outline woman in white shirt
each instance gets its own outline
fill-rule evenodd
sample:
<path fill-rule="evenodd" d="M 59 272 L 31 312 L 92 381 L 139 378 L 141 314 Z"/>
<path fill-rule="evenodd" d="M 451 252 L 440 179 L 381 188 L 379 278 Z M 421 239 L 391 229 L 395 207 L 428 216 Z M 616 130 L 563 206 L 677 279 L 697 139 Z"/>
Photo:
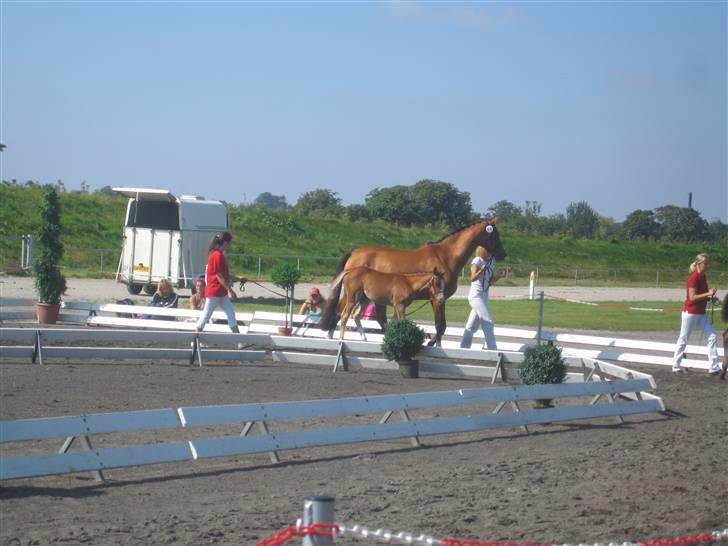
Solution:
<path fill-rule="evenodd" d="M 460 346 L 462 348 L 471 348 L 472 338 L 478 327 L 482 328 L 485 338 L 486 347 L 490 350 L 498 350 L 494 334 L 494 322 L 488 307 L 488 299 L 489 287 L 506 273 L 505 269 L 500 270 L 497 277 L 495 275 L 494 260 L 485 247 L 477 246 L 475 256 L 471 263 L 470 275 L 471 283 L 468 299 L 471 309 Z"/>

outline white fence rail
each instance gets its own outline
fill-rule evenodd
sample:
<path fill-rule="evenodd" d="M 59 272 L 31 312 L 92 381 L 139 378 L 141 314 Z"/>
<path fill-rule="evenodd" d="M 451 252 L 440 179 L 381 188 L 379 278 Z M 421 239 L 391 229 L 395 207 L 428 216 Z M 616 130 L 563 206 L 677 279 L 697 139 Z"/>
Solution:
<path fill-rule="evenodd" d="M 182 309 L 170 309 L 112 304 L 96 304 L 67 302 L 61 312 L 60 321 L 103 327 L 194 332 L 194 321 L 202 312 Z M 605 360 L 620 362 L 672 366 L 672 357 L 675 346 L 671 343 L 549 332 L 542 332 L 540 339 L 562 347 L 564 356 Z M 242 333 L 275 334 L 279 325 L 283 324 L 285 314 L 258 311 L 235 313 Z M 500 350 L 512 352 L 522 351 L 528 346 L 537 342 L 537 331 L 528 329 L 496 327 L 495 332 Z M 0 320 L 25 320 L 34 318 L 34 312 L 16 308 L 22 303 L 18 300 L 1 300 Z M 708 370 L 707 348 L 703 346 L 689 345 L 686 349 L 687 358 L 682 361 L 685 367 Z M 296 338 L 325 339 L 327 334 L 316 327 L 305 324 L 305 316 L 294 314 L 294 324 L 300 325 L 294 333 Z M 457 348 L 463 333 L 463 328 L 447 327 L 443 341 L 443 348 Z M 382 334 L 376 321 L 362 321 L 369 341 L 381 342 Z M 116 314 L 131 314 L 173 318 L 178 320 L 161 320 L 120 317 Z M 229 332 L 227 324 L 212 324 L 206 325 L 205 332 Z M 356 331 L 347 331 L 344 336 L 348 343 L 361 339 Z M 435 334 L 435 327 L 426 323 L 420 325 L 430 336 Z M 218 310 L 212 317 L 216 320 L 225 320 L 225 314 Z M 477 332 L 475 338 L 482 341 L 482 332 Z M 348 326 L 354 328 L 354 322 L 350 319 Z M 719 348 L 718 352 L 722 357 L 723 349 Z M 338 339 L 338 332 L 333 336 Z"/>
<path fill-rule="evenodd" d="M 105 470 L 115 468 L 266 452 L 270 452 L 272 460 L 278 461 L 278 451 L 372 441 L 412 438 L 419 446 L 419 438 L 432 435 L 470 432 L 499 427 L 516 427 L 544 423 L 629 415 L 665 410 L 660 398 L 615 400 L 616 395 L 641 393 L 655 386 L 649 378 L 628 380 L 575 383 L 553 385 L 493 387 L 434 392 L 359 397 L 353 398 L 195 407 L 34 419 L 0 422 L 0 443 L 18 442 L 67 437 L 60 453 L 0 458 L 0 480 L 5 480 L 58 474 Z M 245 423 L 242 434 L 140 445 L 94 449 L 89 438 L 92 434 L 136 431 L 151 429 L 178 429 L 187 436 L 190 427 L 225 424 Z M 296 420 L 382 412 L 386 415 L 377 423 L 269 432 L 269 421 Z M 464 415 L 410 420 L 409 412 L 437 407 L 469 407 L 497 403 L 493 411 Z M 590 401 L 547 409 L 522 409 L 517 403 L 542 398 L 590 397 Z M 83 437 L 85 451 L 68 453 L 68 448 L 76 437 Z M 403 422 L 387 422 L 395 410 L 403 416 Z M 247 435 L 255 421 L 259 423 L 262 434 Z M 500 413 L 508 401 L 513 411 Z M 596 404 L 603 395 L 610 403 Z"/>

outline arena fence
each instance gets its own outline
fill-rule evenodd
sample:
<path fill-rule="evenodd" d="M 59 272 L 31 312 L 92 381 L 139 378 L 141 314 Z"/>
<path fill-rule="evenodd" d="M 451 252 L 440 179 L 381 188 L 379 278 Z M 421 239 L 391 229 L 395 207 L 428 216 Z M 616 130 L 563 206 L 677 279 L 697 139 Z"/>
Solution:
<path fill-rule="evenodd" d="M 268 452 L 272 462 L 279 462 L 279 451 L 286 450 L 408 438 L 416 447 L 422 438 L 434 435 L 473 432 L 494 428 L 519 427 L 528 432 L 525 427 L 536 424 L 613 417 L 664 411 L 661 399 L 648 393 L 655 385 L 651 377 L 607 380 L 600 370 L 600 375 L 556 385 L 521 385 L 335 399 L 188 407 L 4 421 L 0 422 L 0 444 L 35 441 L 30 447 L 31 454 L 9 457 L 10 451 L 5 447 L 0 463 L 0 480 L 92 471 L 102 480 L 101 471 L 115 468 Z M 151 429 L 174 429 L 179 433 L 165 436 L 172 440 L 128 446 L 106 445 L 93 447 L 91 436 L 103 434 L 106 443 L 110 433 L 139 433 Z M 189 438 L 192 427 L 203 427 L 203 431 L 222 425 L 236 426 L 231 434 L 202 438 Z M 66 437 L 58 454 L 36 453 L 45 444 L 35 445 L 39 441 Z M 570 399 L 568 403 L 552 408 L 528 408 L 518 405 L 544 399 Z M 335 426 L 320 426 L 322 419 L 356 415 L 356 422 Z M 360 423 L 361 416 L 384 413 L 377 423 Z M 301 421 L 314 419 L 316 428 L 290 428 Z M 440 416 L 444 410 L 467 409 L 469 414 Z M 84 451 L 68 451 L 76 438 L 80 438 Z M 439 411 L 414 418 L 412 413 L 433 408 Z M 278 432 L 270 432 L 271 422 L 286 422 Z M 389 422 L 395 411 L 401 415 L 403 421 Z M 247 435 L 257 422 L 260 434 Z M 136 435 L 125 434 L 127 441 Z M 502 411 L 508 404 L 512 411 Z"/>
<path fill-rule="evenodd" d="M 511 352 L 522 351 L 530 345 L 542 342 L 549 342 L 561 347 L 565 356 L 613 361 L 617 362 L 672 366 L 675 344 L 599 336 L 580 335 L 496 326 L 495 333 L 499 349 Z M 170 309 L 112 304 L 94 304 L 78 302 L 65 302 L 59 318 L 62 323 L 114 328 L 194 332 L 195 321 L 202 312 L 183 309 Z M 284 313 L 258 312 L 236 313 L 241 333 L 275 334 L 284 321 Z M 2 299 L 0 303 L 0 321 L 31 321 L 36 318 L 30 300 Z M 686 357 L 683 361 L 683 367 L 708 370 L 707 349 L 704 345 L 689 345 L 686 349 Z M 295 338 L 314 339 L 326 339 L 326 333 L 306 322 L 306 317 L 294 314 Z M 446 329 L 442 344 L 443 349 L 458 349 L 464 328 L 451 326 Z M 369 342 L 381 343 L 383 337 L 377 321 L 362 321 Z M 213 320 L 220 320 L 223 324 L 207 324 L 205 332 L 229 332 L 223 312 L 217 310 L 213 315 Z M 345 336 L 346 342 L 354 342 L 361 339 L 359 333 L 353 331 L 354 321 L 350 319 Z M 435 327 L 430 324 L 419 324 L 429 336 L 435 336 Z M 475 337 L 476 343 L 483 342 L 482 332 L 476 332 Z M 718 355 L 723 356 L 723 348 L 718 348 Z M 42 347 L 44 335 L 37 342 Z M 208 351 L 202 350 L 200 358 Z M 148 319 L 136 318 L 149 315 Z M 173 320 L 155 320 L 159 318 L 165 318 Z M 338 330 L 333 337 L 339 338 Z"/>

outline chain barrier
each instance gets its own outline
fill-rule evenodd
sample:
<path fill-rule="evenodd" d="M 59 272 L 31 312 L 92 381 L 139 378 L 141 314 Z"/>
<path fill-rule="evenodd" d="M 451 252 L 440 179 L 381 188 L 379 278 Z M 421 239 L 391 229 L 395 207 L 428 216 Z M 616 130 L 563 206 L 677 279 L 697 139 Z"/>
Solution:
<path fill-rule="evenodd" d="M 295 527 L 289 527 L 280 531 L 274 535 L 256 543 L 256 546 L 277 546 L 286 542 L 295 537 L 311 536 L 334 537 L 338 526 L 335 524 L 319 523 L 314 523 L 302 527 L 298 525 Z"/>
<path fill-rule="evenodd" d="M 437 539 L 432 536 L 423 534 L 417 535 L 406 532 L 396 532 L 385 529 L 371 529 L 362 525 L 354 525 L 315 523 L 302 527 L 299 519 L 296 526 L 284 529 L 276 534 L 257 543 L 256 546 L 277 546 L 295 537 L 302 537 L 308 535 L 313 535 L 331 538 L 341 537 L 348 535 L 359 539 L 410 545 L 433 546 L 693 546 L 706 545 L 721 541 L 728 542 L 728 528 L 716 531 L 668 538 L 622 542 L 557 544 L 547 543 L 528 543 L 467 540 L 448 538 Z"/>
<path fill-rule="evenodd" d="M 412 533 L 402 532 L 396 533 L 392 531 L 384 529 L 380 529 L 372 530 L 362 525 L 355 525 L 349 526 L 339 523 L 337 536 L 341 536 L 348 534 L 361 539 L 371 539 L 386 542 L 393 542 L 401 544 L 430 546 L 441 545 L 442 541 L 431 536 L 422 534 L 418 535 L 413 535 Z"/>

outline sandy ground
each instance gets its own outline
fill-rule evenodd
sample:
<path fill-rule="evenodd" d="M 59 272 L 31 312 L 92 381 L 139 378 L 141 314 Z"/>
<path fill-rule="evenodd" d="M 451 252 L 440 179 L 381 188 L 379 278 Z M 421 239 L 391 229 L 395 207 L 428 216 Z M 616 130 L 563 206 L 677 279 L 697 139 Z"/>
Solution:
<path fill-rule="evenodd" d="M 303 498 L 312 495 L 330 495 L 336 498 L 337 523 L 487 541 L 590 543 L 666 537 L 728 528 L 728 382 L 697 372 L 677 375 L 657 366 L 633 366 L 654 375 L 668 413 L 628 417 L 623 425 L 607 419 L 530 427 L 530 435 L 515 428 L 426 438 L 418 449 L 403 440 L 281 452 L 282 463 L 273 465 L 265 454 L 109 470 L 104 484 L 95 483 L 88 473 L 3 482 L 0 486 L 0 544 L 198 544 L 251 545 L 295 523 L 302 513 Z M 428 377 L 408 381 L 391 372 L 330 372 L 329 368 L 261 363 L 239 364 L 217 363 L 198 368 L 175 361 L 95 362 L 54 362 L 43 367 L 4 358 L 0 364 L 0 420 L 199 405 L 316 399 L 484 386 L 482 381 Z M 95 299 L 96 281 L 72 281 L 70 294 L 73 299 Z M 2 278 L 2 297 L 32 297 L 17 279 Z M 170 440 L 160 431 L 126 439 L 132 443 Z M 112 446 L 119 436 L 107 435 L 94 438 L 97 447 Z M 351 417 L 357 422 L 378 422 L 379 415 Z M 14 454 L 19 445 L 2 446 L 3 456 Z M 287 424 L 272 421 L 271 430 L 284 430 Z M 61 440 L 41 447 L 57 451 Z M 240 428 L 233 426 L 224 433 L 238 435 Z M 346 537 L 340 543 L 360 542 Z"/>
<path fill-rule="evenodd" d="M 612 287 L 584 287 L 576 286 L 554 286 L 536 287 L 536 293 L 542 290 L 547 296 L 586 301 L 684 301 L 684 288 L 634 288 Z M 67 299 L 75 301 L 108 302 L 129 297 L 126 286 L 107 279 L 84 279 L 70 278 L 68 284 Z M 0 297 L 32 299 L 37 296 L 30 277 L 0 276 Z M 251 282 L 246 285 L 244 296 L 249 297 L 275 297 L 273 293 L 282 290 L 270 283 L 262 283 L 262 287 Z M 495 285 L 491 289 L 491 298 L 524 297 L 528 295 L 528 287 L 511 287 Z M 314 284 L 302 283 L 295 288 L 296 297 L 302 298 Z M 467 297 L 468 287 L 462 285 L 453 297 Z M 327 297 L 329 292 L 328 287 L 321 284 L 316 284 Z"/>

